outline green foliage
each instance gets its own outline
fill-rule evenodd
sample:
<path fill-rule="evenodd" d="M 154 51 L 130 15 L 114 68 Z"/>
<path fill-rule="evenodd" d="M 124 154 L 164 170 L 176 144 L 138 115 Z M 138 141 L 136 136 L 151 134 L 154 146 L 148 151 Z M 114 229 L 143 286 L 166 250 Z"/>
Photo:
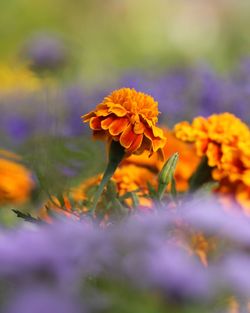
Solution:
<path fill-rule="evenodd" d="M 34 193 L 33 202 L 38 202 L 43 199 L 50 198 L 50 195 L 60 195 L 64 191 L 77 184 L 88 177 L 96 174 L 102 171 L 104 165 L 104 161 L 101 157 L 103 154 L 102 149 L 102 145 L 92 141 L 87 137 L 76 137 L 71 139 L 59 137 L 48 136 L 46 137 L 32 138 L 22 149 L 21 154 L 28 167 L 32 170 L 37 180 L 37 187 Z M 65 174 L 65 170 L 73 173 L 72 177 Z"/>
<path fill-rule="evenodd" d="M 35 223 L 36 224 L 40 224 L 44 222 L 38 218 L 34 218 L 30 213 L 25 213 L 18 210 L 12 209 L 12 210 L 17 216 L 17 217 L 22 219 L 27 222 Z"/>

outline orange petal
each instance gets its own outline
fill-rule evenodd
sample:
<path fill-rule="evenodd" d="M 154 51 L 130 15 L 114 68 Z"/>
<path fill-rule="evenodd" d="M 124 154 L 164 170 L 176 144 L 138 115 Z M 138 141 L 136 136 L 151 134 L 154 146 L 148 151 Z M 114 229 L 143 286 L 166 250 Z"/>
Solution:
<path fill-rule="evenodd" d="M 153 141 L 155 137 L 154 136 L 152 130 L 149 128 L 145 128 L 144 133 L 146 137 L 152 141 Z"/>
<path fill-rule="evenodd" d="M 163 134 L 163 130 L 161 128 L 154 126 L 152 126 L 153 135 L 156 137 L 158 137 L 162 138 L 164 135 Z"/>
<path fill-rule="evenodd" d="M 85 123 L 86 122 L 87 122 L 93 117 L 97 115 L 92 111 L 86 114 L 81 116 L 81 117 Z"/>
<path fill-rule="evenodd" d="M 116 104 L 112 106 L 109 109 L 109 113 L 113 113 L 117 116 L 119 117 L 123 117 L 127 114 L 127 110 L 122 106 L 120 104 Z"/>
<path fill-rule="evenodd" d="M 145 129 L 145 125 L 141 122 L 137 122 L 139 123 L 135 123 L 134 128 L 134 130 L 135 134 L 141 134 L 143 133 Z"/>
<path fill-rule="evenodd" d="M 99 118 L 100 117 L 92 117 L 90 120 L 90 128 L 93 130 L 99 130 L 103 129 L 101 127 L 101 122 Z"/>
<path fill-rule="evenodd" d="M 95 111 L 97 116 L 108 116 L 110 114 L 108 110 L 108 108 L 106 104 L 99 104 L 96 108 L 96 110 Z"/>
<path fill-rule="evenodd" d="M 129 148 L 135 139 L 136 136 L 132 130 L 132 126 L 130 123 L 125 130 L 123 132 L 120 138 L 120 144 L 127 149 Z"/>
<path fill-rule="evenodd" d="M 127 118 L 118 118 L 114 120 L 113 121 L 109 127 L 109 131 L 112 136 L 116 136 L 123 132 L 127 126 L 129 122 Z"/>
<path fill-rule="evenodd" d="M 165 140 L 160 138 L 155 138 L 155 140 L 154 138 L 152 142 L 153 150 L 154 152 L 158 151 L 158 150 L 163 148 L 165 144 Z"/>
<path fill-rule="evenodd" d="M 155 152 L 159 149 L 164 147 L 165 143 L 165 138 L 163 137 L 164 138 L 155 137 L 153 133 L 152 129 L 146 128 L 144 132 L 145 136 L 152 142 L 153 151 Z"/>
<path fill-rule="evenodd" d="M 129 146 L 128 152 L 131 153 L 132 153 L 140 148 L 141 144 L 142 144 L 143 136 L 144 135 L 141 134 L 137 135 L 130 147 Z"/>
<path fill-rule="evenodd" d="M 114 120 L 114 117 L 109 117 L 105 118 L 105 119 L 101 121 L 101 125 L 102 129 L 107 130 L 111 124 Z"/>

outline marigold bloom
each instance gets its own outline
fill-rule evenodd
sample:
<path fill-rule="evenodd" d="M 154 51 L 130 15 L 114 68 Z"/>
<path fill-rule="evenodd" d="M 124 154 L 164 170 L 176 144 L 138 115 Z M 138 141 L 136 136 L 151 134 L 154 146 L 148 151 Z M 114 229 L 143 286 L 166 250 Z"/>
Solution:
<path fill-rule="evenodd" d="M 31 192 L 34 186 L 32 179 L 31 174 L 25 167 L 15 162 L 0 157 L 0 205 L 15 204 L 21 204 L 28 200 Z"/>
<path fill-rule="evenodd" d="M 215 180 L 220 180 L 226 177 L 232 182 L 239 180 L 250 186 L 250 181 L 249 177 L 250 169 L 250 132 L 248 126 L 232 114 L 228 113 L 221 114 L 214 114 L 207 118 L 199 117 L 195 118 L 191 125 L 187 122 L 181 122 L 175 126 L 176 137 L 189 142 L 195 142 L 196 149 L 198 156 L 207 156 L 208 160 L 208 165 L 215 168 L 212 173 Z"/>
<path fill-rule="evenodd" d="M 216 190 L 221 196 L 224 202 L 230 202 L 233 198 L 246 212 L 250 211 L 250 131 L 248 126 L 232 114 L 227 113 L 215 114 L 207 118 L 199 117 L 195 118 L 191 124 L 187 122 L 181 122 L 175 126 L 176 136 L 184 141 L 195 142 L 196 150 L 199 156 L 205 155 L 208 160 L 208 165 L 213 168 L 212 173 L 213 180 L 219 181 L 219 185 Z"/>
<path fill-rule="evenodd" d="M 145 150 L 149 151 L 150 153 L 160 151 L 163 147 L 166 140 L 162 130 L 155 125 L 158 121 L 158 103 L 150 96 L 132 89 L 126 88 L 122 88 L 113 92 L 108 96 L 98 105 L 94 111 L 82 116 L 84 122 L 89 122 L 90 127 L 93 131 L 94 137 L 99 138 L 106 138 L 110 140 L 118 141 L 128 154 L 140 154 Z"/>

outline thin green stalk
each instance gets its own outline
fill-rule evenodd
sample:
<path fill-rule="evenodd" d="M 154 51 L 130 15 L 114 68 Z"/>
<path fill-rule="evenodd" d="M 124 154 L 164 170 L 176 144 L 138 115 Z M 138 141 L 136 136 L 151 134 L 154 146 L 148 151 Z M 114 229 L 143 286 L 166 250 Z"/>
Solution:
<path fill-rule="evenodd" d="M 119 142 L 113 141 L 112 141 L 110 146 L 109 157 L 109 161 L 100 184 L 94 196 L 93 202 L 91 207 L 90 210 L 93 214 L 94 213 L 98 202 L 101 195 L 105 187 L 110 179 L 113 175 L 116 169 L 122 160 L 125 154 L 124 148 L 121 146 Z"/>

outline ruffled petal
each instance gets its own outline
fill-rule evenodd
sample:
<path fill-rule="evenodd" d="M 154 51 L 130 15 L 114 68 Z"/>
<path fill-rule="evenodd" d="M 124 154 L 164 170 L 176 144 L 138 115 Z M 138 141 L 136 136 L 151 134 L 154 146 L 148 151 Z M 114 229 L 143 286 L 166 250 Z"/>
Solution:
<path fill-rule="evenodd" d="M 101 128 L 105 130 L 108 130 L 109 127 L 114 120 L 115 120 L 114 117 L 109 117 L 105 118 L 105 119 L 101 121 Z"/>
<path fill-rule="evenodd" d="M 145 129 L 145 125 L 141 122 L 138 122 L 134 124 L 134 130 L 135 134 L 141 134 L 143 133 Z"/>
<path fill-rule="evenodd" d="M 163 130 L 161 128 L 154 126 L 152 126 L 152 131 L 154 136 L 156 137 L 160 137 L 160 138 L 164 137 Z"/>
<path fill-rule="evenodd" d="M 153 141 L 155 137 L 154 136 L 151 128 L 145 128 L 144 133 L 145 136 L 152 142 Z"/>
<path fill-rule="evenodd" d="M 123 132 L 120 138 L 120 144 L 127 149 L 129 148 L 135 139 L 136 136 L 132 130 L 132 126 L 130 123 L 125 130 Z"/>
<path fill-rule="evenodd" d="M 110 114 L 108 108 L 106 104 L 99 104 L 96 109 L 95 111 L 97 116 L 108 116 Z"/>
<path fill-rule="evenodd" d="M 114 120 L 113 121 L 109 127 L 109 131 L 112 136 L 116 136 L 123 132 L 127 126 L 128 126 L 129 122 L 127 118 L 119 118 Z"/>
<path fill-rule="evenodd" d="M 127 151 L 130 153 L 132 153 L 139 149 L 142 143 L 143 139 L 143 135 L 142 134 L 138 134 L 140 135 L 137 135 L 133 142 Z"/>
<path fill-rule="evenodd" d="M 83 120 L 83 122 L 88 122 L 92 117 L 96 116 L 95 112 L 92 111 L 86 114 L 81 116 L 81 117 Z"/>
<path fill-rule="evenodd" d="M 164 149 L 163 148 L 165 144 L 165 140 L 164 140 L 160 138 L 157 138 L 153 139 L 152 143 L 153 151 L 156 152 L 160 149 Z"/>
<path fill-rule="evenodd" d="M 116 104 L 112 105 L 109 109 L 109 113 L 112 113 L 119 117 L 123 117 L 127 114 L 127 110 L 122 106 L 119 104 Z"/>
<path fill-rule="evenodd" d="M 97 116 L 93 117 L 90 119 L 90 123 L 89 124 L 91 129 L 94 130 L 99 130 L 103 129 L 101 127 L 101 122 L 99 118 L 100 117 L 95 117 Z"/>

